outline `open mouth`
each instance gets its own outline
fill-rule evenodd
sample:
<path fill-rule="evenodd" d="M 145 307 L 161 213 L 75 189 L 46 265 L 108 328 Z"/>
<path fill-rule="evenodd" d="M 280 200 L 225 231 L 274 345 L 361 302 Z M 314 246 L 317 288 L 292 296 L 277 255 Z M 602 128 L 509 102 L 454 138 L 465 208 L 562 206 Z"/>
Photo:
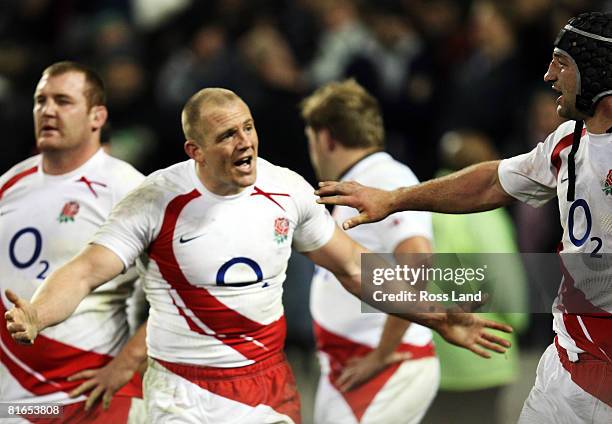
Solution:
<path fill-rule="evenodd" d="M 43 125 L 41 128 L 41 133 L 46 133 L 55 131 L 56 133 L 58 130 L 58 128 L 54 126 L 50 125 Z"/>
<path fill-rule="evenodd" d="M 246 156 L 234 162 L 234 166 L 235 166 L 240 170 L 244 172 L 248 172 L 251 170 L 251 166 L 253 162 L 253 157 L 251 156 Z"/>

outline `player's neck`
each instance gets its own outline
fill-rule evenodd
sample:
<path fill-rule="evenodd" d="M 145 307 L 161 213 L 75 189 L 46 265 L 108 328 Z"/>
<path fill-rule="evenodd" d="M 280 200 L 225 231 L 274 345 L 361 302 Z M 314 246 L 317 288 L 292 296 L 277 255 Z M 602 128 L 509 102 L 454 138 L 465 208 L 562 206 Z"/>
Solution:
<path fill-rule="evenodd" d="M 610 96 L 603 98 L 597 106 L 596 111 L 594 116 L 585 119 L 585 125 L 588 131 L 593 134 L 603 134 L 609 131 L 612 126 L 612 97 Z"/>
<path fill-rule="evenodd" d="M 95 155 L 100 148 L 99 144 L 91 143 L 84 147 L 68 151 L 46 151 L 42 153 L 42 162 L 43 172 L 50 175 L 62 175 L 73 171 L 79 168 Z"/>

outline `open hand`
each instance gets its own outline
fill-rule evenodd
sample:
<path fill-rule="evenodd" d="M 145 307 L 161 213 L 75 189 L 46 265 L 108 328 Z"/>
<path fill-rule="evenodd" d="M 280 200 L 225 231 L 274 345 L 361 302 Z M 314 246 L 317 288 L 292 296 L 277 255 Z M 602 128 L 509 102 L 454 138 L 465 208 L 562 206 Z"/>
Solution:
<path fill-rule="evenodd" d="M 508 341 L 485 330 L 487 329 L 493 329 L 509 333 L 513 332 L 510 326 L 493 321 L 480 318 L 478 314 L 472 313 L 456 312 L 458 313 L 448 312 L 446 320 L 441 324 L 436 326 L 435 329 L 444 339 L 450 343 L 467 349 L 484 358 L 490 358 L 491 356 L 488 350 L 500 353 L 504 353 L 512 344 Z"/>
<path fill-rule="evenodd" d="M 321 204 L 338 205 L 343 205 L 355 208 L 360 214 L 344 221 L 342 227 L 346 230 L 361 224 L 380 221 L 393 212 L 392 204 L 393 198 L 393 192 L 373 188 L 365 186 L 353 181 L 341 182 L 334 182 L 328 181 L 319 183 L 319 189 L 314 192 L 321 198 L 316 201 Z"/>
<path fill-rule="evenodd" d="M 86 392 L 90 392 L 85 405 L 85 410 L 89 410 L 99 399 L 102 395 L 102 405 L 105 410 L 109 408 L 111 400 L 114 394 L 126 384 L 130 381 L 134 374 L 135 370 L 122 359 L 119 355 L 102 368 L 83 370 L 67 378 L 70 381 L 85 379 L 83 383 L 75 389 L 70 392 L 69 396 L 73 398 L 77 397 Z"/>

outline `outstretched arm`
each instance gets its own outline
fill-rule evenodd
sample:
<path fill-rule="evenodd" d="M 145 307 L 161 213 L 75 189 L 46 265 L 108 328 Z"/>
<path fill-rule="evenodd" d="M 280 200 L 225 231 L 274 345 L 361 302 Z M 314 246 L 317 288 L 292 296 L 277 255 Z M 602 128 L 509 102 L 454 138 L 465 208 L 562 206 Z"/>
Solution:
<path fill-rule="evenodd" d="M 379 221 L 392 213 L 404 210 L 419 210 L 446 213 L 464 213 L 484 211 L 494 209 L 510 203 L 515 199 L 505 192 L 499 181 L 498 174 L 499 161 L 491 161 L 471 166 L 465 169 L 446 176 L 425 182 L 414 186 L 387 191 L 364 186 L 355 182 L 322 182 L 315 193 L 320 196 L 319 203 L 337 205 L 344 205 L 356 208 L 360 214 L 343 222 L 343 228 L 347 229 L 365 223 Z"/>
<path fill-rule="evenodd" d="M 394 314 L 398 317 L 424 325 L 433 329 L 449 342 L 458 346 L 468 349 L 477 354 L 486 358 L 490 357 L 487 349 L 502 353 L 510 346 L 509 342 L 488 332 L 487 328 L 508 332 L 512 331 L 510 326 L 492 321 L 481 319 L 477 314 L 449 312 L 439 305 L 421 303 L 417 311 Z M 336 228 L 334 234 L 328 243 L 322 247 L 306 254 L 313 262 L 330 270 L 349 292 L 360 298 L 361 292 L 361 254 L 370 252 L 347 236 L 342 230 Z M 400 293 L 400 289 L 407 289 L 406 285 L 399 287 L 386 283 L 386 288 L 395 293 Z"/>
<path fill-rule="evenodd" d="M 33 343 L 39 332 L 66 319 L 72 314 L 83 298 L 100 285 L 113 278 L 123 271 L 124 265 L 120 258 L 112 251 L 102 246 L 93 244 L 88 246 L 78 255 L 50 275 L 37 290 L 30 301 L 20 298 L 10 290 L 6 290 L 6 296 L 15 306 L 5 314 L 8 329 L 13 339 L 21 343 L 29 344 Z"/>

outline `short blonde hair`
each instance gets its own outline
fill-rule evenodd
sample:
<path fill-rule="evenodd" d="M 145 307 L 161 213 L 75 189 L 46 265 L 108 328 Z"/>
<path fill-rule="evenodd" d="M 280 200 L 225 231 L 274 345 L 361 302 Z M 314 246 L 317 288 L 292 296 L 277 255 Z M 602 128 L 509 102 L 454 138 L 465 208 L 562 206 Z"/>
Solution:
<path fill-rule="evenodd" d="M 372 147 L 383 148 L 385 135 L 382 114 L 377 100 L 352 78 L 341 82 L 333 82 L 321 87 L 301 102 L 301 114 L 306 124 L 316 131 L 326 129 L 330 132 L 331 136 L 347 148 L 368 148 Z"/>
<path fill-rule="evenodd" d="M 184 135 L 187 140 L 193 140 L 200 143 L 204 141 L 205 135 L 205 129 L 202 120 L 202 113 L 204 106 L 210 105 L 215 106 L 221 106 L 236 101 L 243 101 L 240 97 L 232 91 L 227 89 L 214 87 L 212 88 L 206 88 L 199 91 L 188 100 L 183 108 L 181 116 L 182 127 Z"/>

